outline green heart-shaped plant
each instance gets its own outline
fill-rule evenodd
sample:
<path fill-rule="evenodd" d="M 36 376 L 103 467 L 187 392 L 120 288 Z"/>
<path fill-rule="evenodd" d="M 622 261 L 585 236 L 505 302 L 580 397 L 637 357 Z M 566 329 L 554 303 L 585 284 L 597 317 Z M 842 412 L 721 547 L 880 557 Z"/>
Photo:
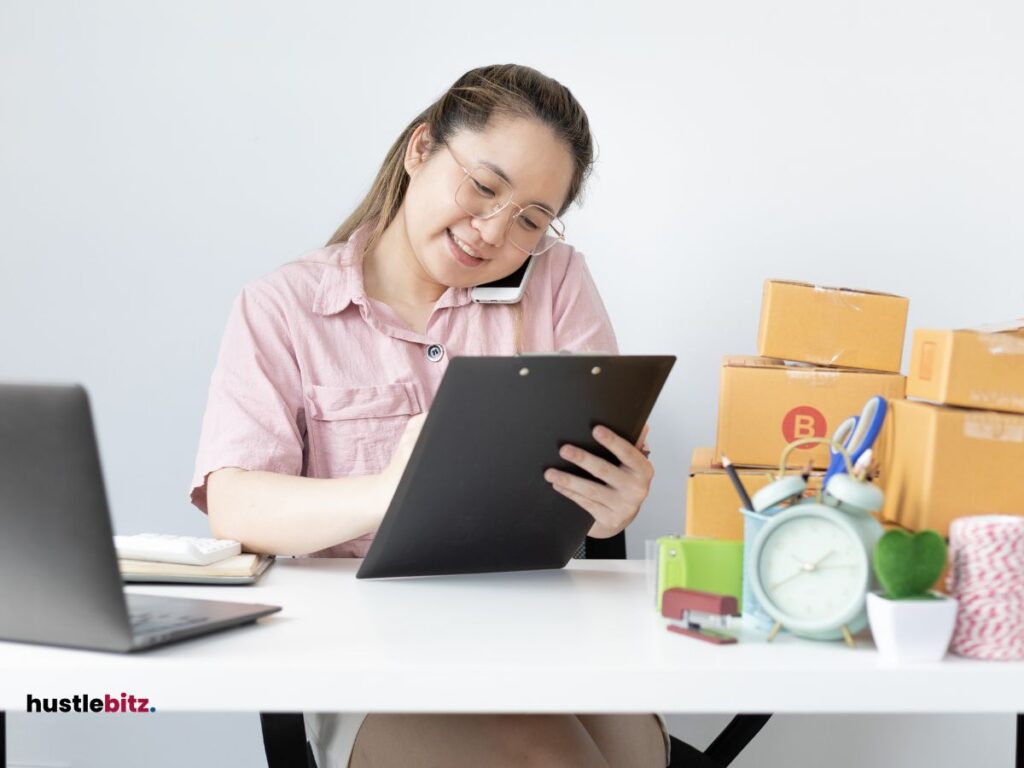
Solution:
<path fill-rule="evenodd" d="M 929 590 L 941 574 L 946 562 L 947 546 L 943 537 L 933 530 L 926 530 L 913 534 L 895 529 L 887 532 L 877 541 L 873 553 L 873 569 L 889 599 L 923 598 L 928 596 Z"/>

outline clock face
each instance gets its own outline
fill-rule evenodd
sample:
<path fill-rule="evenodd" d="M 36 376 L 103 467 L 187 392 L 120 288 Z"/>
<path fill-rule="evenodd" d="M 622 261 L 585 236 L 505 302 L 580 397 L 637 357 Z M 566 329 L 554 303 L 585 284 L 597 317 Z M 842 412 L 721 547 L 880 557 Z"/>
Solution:
<path fill-rule="evenodd" d="M 760 583 L 770 604 L 765 606 L 777 619 L 810 627 L 843 623 L 858 610 L 864 599 L 868 583 L 868 566 L 865 548 L 852 526 L 838 522 L 830 515 L 808 512 L 778 522 L 763 540 L 757 566 Z"/>

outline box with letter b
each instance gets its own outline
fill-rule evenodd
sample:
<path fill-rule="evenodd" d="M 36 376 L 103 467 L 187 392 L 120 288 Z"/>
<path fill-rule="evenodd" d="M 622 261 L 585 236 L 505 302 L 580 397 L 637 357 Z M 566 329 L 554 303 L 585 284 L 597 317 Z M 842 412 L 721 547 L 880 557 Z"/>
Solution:
<path fill-rule="evenodd" d="M 781 450 L 790 442 L 811 437 L 828 438 L 845 419 L 857 413 L 871 397 L 878 395 L 888 400 L 903 399 L 906 379 L 899 374 L 859 370 L 788 365 L 779 360 L 753 356 L 728 356 L 723 359 L 719 404 L 717 447 L 718 461 L 724 453 L 737 466 L 776 467 Z M 815 469 L 826 469 L 829 464 L 829 453 L 826 445 L 814 445 L 791 453 L 789 467 L 802 467 L 810 459 Z M 877 442 L 882 452 L 887 441 L 884 433 L 890 428 L 887 423 L 883 428 L 883 438 Z M 876 453 L 875 457 L 884 467 L 884 458 Z"/>

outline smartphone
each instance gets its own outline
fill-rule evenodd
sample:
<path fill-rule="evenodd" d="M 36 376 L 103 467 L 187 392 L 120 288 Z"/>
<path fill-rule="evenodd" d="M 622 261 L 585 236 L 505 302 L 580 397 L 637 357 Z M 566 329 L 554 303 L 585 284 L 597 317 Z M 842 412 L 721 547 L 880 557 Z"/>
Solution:
<path fill-rule="evenodd" d="M 518 303 L 523 297 L 525 286 L 533 267 L 534 256 L 530 256 L 518 270 L 504 278 L 472 288 L 471 293 L 472 300 L 477 303 L 496 303 L 511 304 Z"/>

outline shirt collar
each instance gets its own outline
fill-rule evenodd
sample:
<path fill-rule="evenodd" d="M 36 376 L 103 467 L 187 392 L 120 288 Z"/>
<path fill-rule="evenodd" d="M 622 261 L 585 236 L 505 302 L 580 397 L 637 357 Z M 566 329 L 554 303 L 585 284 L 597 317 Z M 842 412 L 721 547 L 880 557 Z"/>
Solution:
<path fill-rule="evenodd" d="M 323 316 L 328 316 L 342 312 L 352 303 L 367 305 L 363 274 L 362 261 L 365 243 L 369 236 L 370 226 L 362 225 L 346 241 L 330 247 L 335 250 L 330 259 L 332 266 L 336 263 L 337 267 L 324 270 L 314 297 L 313 312 Z M 435 309 L 464 306 L 472 301 L 471 288 L 448 287 L 435 305 Z"/>

